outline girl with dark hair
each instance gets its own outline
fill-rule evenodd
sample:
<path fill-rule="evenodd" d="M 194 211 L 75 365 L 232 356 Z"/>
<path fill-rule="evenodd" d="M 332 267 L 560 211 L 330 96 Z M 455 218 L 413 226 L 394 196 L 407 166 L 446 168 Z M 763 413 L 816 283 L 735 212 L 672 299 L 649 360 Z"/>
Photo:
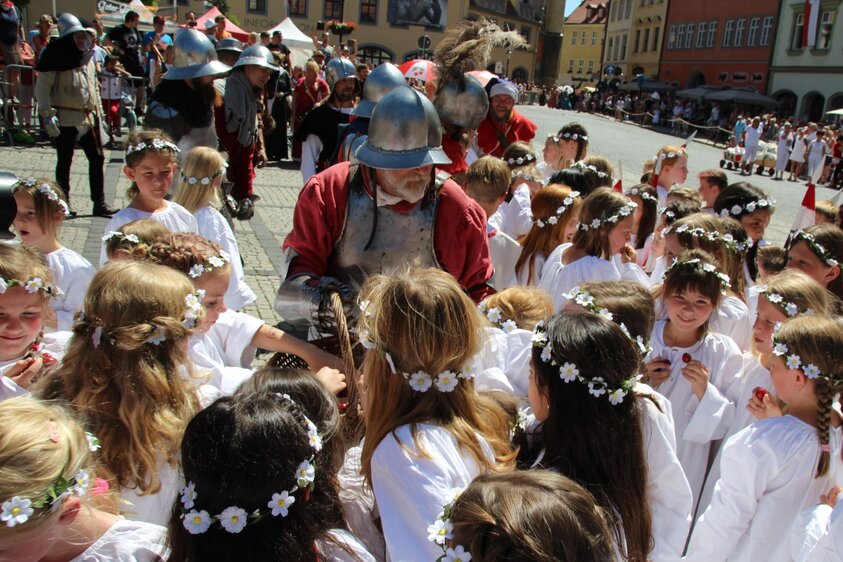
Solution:
<path fill-rule="evenodd" d="M 536 417 L 541 422 L 540 451 L 535 466 L 554 470 L 578 482 L 591 492 L 609 516 L 614 546 L 620 559 L 641 562 L 648 560 L 676 560 L 680 557 L 690 523 L 691 497 L 674 452 L 669 423 L 660 420 L 669 410 L 665 401 L 646 387 L 636 383 L 641 361 L 639 349 L 621 327 L 602 315 L 588 312 L 556 315 L 545 327 L 538 325 L 533 337 L 529 399 Z M 662 508 L 656 520 L 652 506 L 655 502 Z M 655 490 L 656 482 L 664 487 Z"/>
<path fill-rule="evenodd" d="M 752 246 L 748 249 L 746 257 L 746 279 L 748 284 L 753 284 L 757 276 L 758 271 L 756 261 L 757 250 L 763 239 L 765 231 L 775 210 L 775 201 L 764 191 L 746 182 L 739 182 L 730 185 L 726 188 L 721 190 L 714 203 L 714 212 L 722 217 L 732 217 L 739 221 L 752 241 Z"/>
<path fill-rule="evenodd" d="M 634 232 L 631 243 L 636 251 L 636 261 L 641 268 L 647 263 L 654 238 L 654 233 L 658 217 L 658 202 L 654 189 L 647 184 L 638 184 L 624 193 L 627 197 L 638 205 L 633 215 L 633 228 Z"/>
<path fill-rule="evenodd" d="M 817 225 L 798 231 L 791 238 L 788 250 L 788 258 L 787 267 L 802 270 L 826 288 L 838 298 L 843 299 L 843 280 L 840 263 L 843 259 L 843 231 L 838 227 L 831 225 Z"/>
<path fill-rule="evenodd" d="M 556 173 L 569 167 L 587 156 L 589 139 L 586 129 L 578 123 L 569 123 L 561 128 L 555 135 L 551 134 L 546 140 L 543 152 L 543 162 L 538 165 L 539 170 L 547 181 Z"/>

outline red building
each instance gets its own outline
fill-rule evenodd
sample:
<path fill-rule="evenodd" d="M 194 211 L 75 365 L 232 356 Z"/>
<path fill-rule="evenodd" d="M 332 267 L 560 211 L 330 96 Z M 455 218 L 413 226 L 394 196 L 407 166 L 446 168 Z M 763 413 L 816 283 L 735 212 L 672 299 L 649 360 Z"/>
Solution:
<path fill-rule="evenodd" d="M 751 2 L 731 0 L 707 0 L 703 1 L 673 0 L 668 6 L 659 75 L 659 81 L 675 82 L 682 88 L 690 88 L 702 85 L 752 86 L 762 93 L 766 92 L 769 76 L 770 61 L 775 38 L 777 19 L 781 0 L 755 0 Z"/>

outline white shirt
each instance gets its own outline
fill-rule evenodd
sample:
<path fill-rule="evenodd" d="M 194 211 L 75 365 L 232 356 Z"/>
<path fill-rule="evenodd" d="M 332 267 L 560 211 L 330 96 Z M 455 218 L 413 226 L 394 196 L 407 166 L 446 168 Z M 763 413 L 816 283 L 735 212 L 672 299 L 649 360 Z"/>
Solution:
<path fill-rule="evenodd" d="M 752 335 L 752 323 L 750 319 L 748 305 L 733 295 L 729 295 L 722 298 L 716 312 L 710 319 L 709 329 L 714 332 L 728 336 L 736 343 L 741 350 L 751 351 Z"/>
<path fill-rule="evenodd" d="M 347 450 L 343 465 L 337 475 L 339 494 L 345 520 L 351 533 L 366 546 L 367 550 L 379 561 L 386 561 L 386 549 L 383 535 L 379 525 L 379 517 L 372 490 L 361 473 L 361 465 L 362 444 Z"/>
<path fill-rule="evenodd" d="M 167 553 L 167 531 L 165 527 L 140 521 L 132 521 L 121 519 L 109 528 L 106 532 L 81 554 L 73 558 L 70 562 L 157 562 L 166 559 Z"/>
<path fill-rule="evenodd" d="M 239 367 L 230 367 L 226 365 L 222 356 L 211 338 L 206 334 L 195 334 L 189 338 L 189 357 L 198 371 L 210 371 L 211 376 L 207 383 L 219 389 L 220 393 L 225 396 L 232 395 L 243 382 L 252 376 L 253 371 Z"/>
<path fill-rule="evenodd" d="M 795 562 L 843 562 L 843 502 L 839 498 L 833 511 L 830 505 L 821 504 L 803 512 L 794 524 L 791 543 Z"/>
<path fill-rule="evenodd" d="M 157 493 L 140 495 L 140 489 L 123 487 L 118 490 L 123 501 L 119 505 L 120 515 L 132 521 L 141 521 L 163 526 L 168 524 L 174 503 L 176 499 L 180 485 L 179 470 L 166 462 L 159 456 L 157 469 L 161 487 Z"/>
<path fill-rule="evenodd" d="M 735 404 L 727 397 L 740 384 L 739 375 L 743 366 L 743 358 L 740 351 L 731 339 L 711 332 L 688 348 L 668 347 L 664 342 L 664 331 L 667 321 L 662 320 L 655 323 L 650 342 L 653 348 L 650 358 L 663 357 L 670 361 L 671 373 L 668 379 L 654 389 L 671 401 L 677 437 L 677 454 L 687 478 L 696 502 L 702 488 L 706 473 L 711 442 L 724 437 L 734 418 Z M 704 397 L 700 401 L 692 390 L 691 385 L 681 372 L 685 365 L 682 357 L 686 353 L 706 366 L 710 375 Z"/>
<path fill-rule="evenodd" d="M 221 356 L 225 365 L 232 367 L 239 367 L 250 369 L 255 355 L 255 348 L 251 343 L 259 329 L 265 325 L 264 321 L 249 314 L 228 310 L 219 315 L 217 322 L 212 325 L 207 334 Z"/>
<path fill-rule="evenodd" d="M 711 504 L 698 521 L 691 537 L 686 560 L 713 562 L 729 560 L 735 562 L 787 562 L 792 560 L 790 529 L 801 511 L 816 504 L 821 494 L 826 493 L 831 486 L 841 482 L 841 428 L 830 428 L 831 465 L 827 476 L 815 477 L 820 451 L 817 429 L 790 415 L 758 421 L 728 440 L 724 447 L 721 463 L 721 477 L 716 486 Z"/>
<path fill-rule="evenodd" d="M 50 270 L 55 284 L 64 293 L 49 300 L 56 313 L 59 331 L 69 331 L 72 327 L 74 314 L 83 305 L 88 286 L 96 271 L 92 264 L 78 253 L 68 248 L 63 247 L 55 251 L 43 255 Z"/>
<path fill-rule="evenodd" d="M 112 231 L 116 231 L 122 226 L 135 220 L 148 219 L 161 223 L 172 232 L 191 232 L 199 234 L 197 222 L 193 215 L 182 206 L 170 201 L 164 201 L 166 209 L 153 213 L 142 211 L 129 207 L 123 208 L 109 220 L 104 230 L 104 235 Z M 108 261 L 104 243 L 101 248 L 100 267 Z"/>
<path fill-rule="evenodd" d="M 239 310 L 256 301 L 256 295 L 246 283 L 239 249 L 235 235 L 229 224 L 219 211 L 209 206 L 194 211 L 199 234 L 209 240 L 219 244 L 222 248 L 231 258 L 231 276 L 229 286 L 224 298 L 227 307 L 235 310 Z"/>
<path fill-rule="evenodd" d="M 440 547 L 427 539 L 427 527 L 435 521 L 450 498 L 454 489 L 465 489 L 481 470 L 469 453 L 460 448 L 455 438 L 447 429 L 431 424 L 417 424 L 417 441 L 427 456 L 421 457 L 408 425 L 401 426 L 385 436 L 375 449 L 371 463 L 373 489 L 380 514 L 389 558 L 394 562 L 407 561 L 436 560 L 442 555 Z M 494 459 L 493 452 L 486 442 L 478 436 L 490 462 Z"/>
<path fill-rule="evenodd" d="M 530 359 L 532 354 L 531 331 L 520 329 L 515 329 L 508 333 L 496 327 L 489 327 L 484 330 L 483 341 L 480 352 L 473 359 L 477 374 L 475 378 L 476 389 L 480 391 L 495 390 L 507 392 L 523 400 L 528 397 L 529 385 Z"/>
<path fill-rule="evenodd" d="M 495 234 L 488 236 L 490 255 L 494 268 L 494 272 L 491 283 L 495 290 L 499 292 L 510 287 L 516 286 L 519 282 L 516 278 L 515 269 L 515 265 L 521 253 L 522 246 L 509 236 L 501 231 L 495 229 L 490 225 L 486 228 L 493 230 Z"/>
<path fill-rule="evenodd" d="M 744 143 L 746 147 L 758 147 L 759 145 L 760 136 L 763 130 L 763 126 L 759 125 L 758 127 L 747 126 L 745 130 L 745 138 Z"/>
<path fill-rule="evenodd" d="M 489 224 L 516 240 L 529 232 L 532 226 L 531 197 L 530 190 L 527 184 L 521 183 L 514 189 L 512 200 L 501 204 L 498 209 L 488 220 Z"/>

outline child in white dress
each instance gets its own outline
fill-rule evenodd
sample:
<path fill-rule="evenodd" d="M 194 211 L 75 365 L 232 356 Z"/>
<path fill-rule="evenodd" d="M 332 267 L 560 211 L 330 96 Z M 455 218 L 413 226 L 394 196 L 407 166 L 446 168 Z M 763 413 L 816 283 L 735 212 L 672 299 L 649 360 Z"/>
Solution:
<path fill-rule="evenodd" d="M 220 394 L 191 372 L 187 355 L 188 338 L 204 317 L 204 310 L 192 285 L 184 275 L 159 265 L 126 261 L 107 265 L 94 276 L 83 308 L 74 324 L 74 335 L 61 365 L 44 387 L 66 401 L 85 424 L 103 443 L 100 459 L 104 474 L 121 495 L 120 513 L 129 519 L 161 524 L 166 521 L 178 488 L 178 447 L 185 425 L 199 408 Z"/>
<path fill-rule="evenodd" d="M 60 290 L 50 302 L 56 316 L 56 322 L 47 322 L 52 330 L 66 331 L 70 330 L 75 312 L 81 306 L 89 283 L 95 272 L 94 268 L 86 259 L 76 252 L 61 245 L 58 239 L 59 230 L 64 220 L 67 207 L 62 189 L 49 180 L 30 177 L 17 183 L 13 188 L 17 211 L 14 221 L 15 229 L 24 244 L 38 249 L 44 257 L 51 272 L 54 283 Z"/>
<path fill-rule="evenodd" d="M 104 230 L 104 235 L 117 230 L 122 225 L 140 219 L 150 219 L 160 222 L 173 232 L 198 232 L 198 225 L 193 215 L 180 205 L 165 199 L 173 180 L 173 176 L 177 168 L 177 154 L 179 149 L 163 132 L 154 130 L 132 132 L 128 140 L 124 173 L 132 182 L 127 194 L 131 200 L 128 206 L 121 210 L 110 219 Z M 101 251 L 100 266 L 108 262 L 104 246 Z"/>
<path fill-rule="evenodd" d="M 581 207 L 578 228 L 571 243 L 566 243 L 559 246 L 549 255 L 543 269 L 539 286 L 550 294 L 556 311 L 560 311 L 566 300 L 564 295 L 574 287 L 588 281 L 630 279 L 649 284 L 648 278 L 634 262 L 634 258 L 626 254 L 619 270 L 612 258 L 622 252 L 631 238 L 634 212 L 636 205 L 621 194 L 610 188 L 598 188 L 584 199 Z"/>
<path fill-rule="evenodd" d="M 674 452 L 666 401 L 648 388 L 636 384 L 642 356 L 638 346 L 622 328 L 602 314 L 572 311 L 555 316 L 534 332 L 530 395 L 530 402 L 536 418 L 542 422 L 539 454 L 535 466 L 554 470 L 573 479 L 590 491 L 609 515 L 619 558 L 631 560 L 676 560 L 680 555 L 690 521 L 690 493 Z M 591 302 L 586 294 L 579 294 L 585 304 Z M 652 510 L 653 504 L 666 509 Z"/>
<path fill-rule="evenodd" d="M 271 384 L 218 400 L 196 415 L 185 428 L 180 455 L 184 478 L 179 498 L 168 514 L 170 559 L 186 562 L 222 562 L 247 558 L 269 562 L 283 562 L 295 560 L 325 560 L 375 562 L 364 546 L 346 530 L 334 483 L 338 461 L 336 443 L 326 444 L 334 435 L 326 435 L 327 430 L 337 432 L 338 416 L 334 405 L 332 419 L 310 419 L 311 413 L 303 401 L 311 398 L 295 391 L 287 393 Z"/>
<path fill-rule="evenodd" d="M 529 232 L 520 240 L 522 249 L 515 265 L 515 273 L 519 285 L 538 286 L 540 281 L 546 259 L 559 245 L 571 242 L 579 224 L 578 217 L 582 201 L 578 192 L 561 185 L 550 185 L 541 190 L 531 201 L 532 225 Z"/>
<path fill-rule="evenodd" d="M 655 158 L 655 167 L 649 184 L 656 190 L 659 210 L 666 206 L 669 191 L 674 186 L 682 187 L 686 182 L 688 174 L 688 155 L 685 148 L 676 146 L 665 146 L 660 149 Z"/>
<path fill-rule="evenodd" d="M 814 505 L 819 497 L 841 481 L 841 418 L 832 405 L 842 386 L 843 361 L 839 351 L 843 346 L 843 328 L 837 319 L 804 316 L 787 320 L 773 337 L 773 356 L 770 372 L 777 396 L 789 407 L 787 415 L 758 421 L 731 438 L 724 446 L 721 462 L 721 477 L 716 486 L 711 504 L 699 519 L 691 538 L 686 559 L 696 561 L 788 561 L 793 559 L 790 529 L 800 512 Z"/>
<path fill-rule="evenodd" d="M 45 337 L 43 333 L 45 319 L 51 310 L 49 302 L 58 292 L 52 284 L 50 272 L 38 250 L 15 244 L 0 244 L 0 401 L 16 396 L 27 394 L 32 380 L 43 374 L 61 358 L 68 334 L 64 332 L 55 332 Z"/>
<path fill-rule="evenodd" d="M 489 224 L 516 240 L 528 232 L 531 225 L 531 199 L 543 186 L 544 179 L 536 168 L 537 155 L 527 142 L 515 142 L 508 146 L 503 156 L 503 160 L 509 166 L 511 173 L 511 181 L 507 198 L 489 219 Z"/>
<path fill-rule="evenodd" d="M 821 503 L 810 510 L 806 510 L 794 524 L 792 531 L 793 535 L 792 548 L 795 554 L 798 546 L 798 555 L 793 558 L 798 562 L 843 562 L 843 503 L 840 496 L 841 486 L 835 486 L 829 493 L 821 495 Z"/>
<path fill-rule="evenodd" d="M 660 297 L 661 305 L 667 312 L 667 320 L 656 321 L 650 341 L 653 348 L 647 367 L 648 384 L 671 401 L 676 431 L 677 454 L 690 485 L 695 503 L 703 486 L 712 442 L 723 437 L 734 419 L 735 405 L 730 399 L 740 382 L 738 377 L 743 366 L 742 353 L 731 338 L 707 330 L 709 320 L 729 286 L 728 278 L 718 270 L 712 257 L 701 250 L 691 250 L 675 261 L 666 274 Z"/>
<path fill-rule="evenodd" d="M 546 140 L 543 152 L 543 162 L 539 163 L 537 167 L 547 182 L 556 173 L 587 157 L 589 141 L 586 129 L 578 123 L 568 123 L 559 130 L 555 135 L 551 134 Z"/>
<path fill-rule="evenodd" d="M 217 150 L 206 147 L 195 147 L 189 151 L 182 164 L 181 180 L 173 200 L 193 214 L 198 226 L 198 233 L 207 239 L 220 245 L 231 258 L 231 279 L 225 298 L 227 306 L 234 310 L 239 310 L 256 301 L 256 296 L 246 283 L 239 249 L 235 235 L 228 222 L 217 209 L 221 205 L 220 198 L 221 183 L 227 166 L 225 159 Z"/>
<path fill-rule="evenodd" d="M 721 217 L 730 217 L 739 221 L 752 242 L 746 254 L 746 279 L 748 287 L 754 284 L 758 272 L 756 260 L 758 245 L 764 245 L 764 234 L 775 210 L 775 200 L 764 191 L 747 182 L 739 182 L 730 185 L 720 191 L 714 203 L 714 212 Z"/>
<path fill-rule="evenodd" d="M 636 263 L 643 268 L 648 262 L 655 235 L 655 229 L 659 219 L 658 208 L 658 201 L 653 188 L 645 184 L 638 184 L 624 193 L 631 201 L 636 203 L 637 207 L 633 214 L 633 229 L 634 233 L 631 240 L 631 244 L 636 252 Z"/>
<path fill-rule="evenodd" d="M 361 472 L 372 488 L 381 518 L 388 556 L 392 560 L 436 560 L 441 554 L 439 547 L 428 540 L 428 526 L 436 520 L 448 496 L 455 488 L 464 489 L 478 474 L 509 468 L 515 456 L 510 446 L 507 418 L 499 406 L 476 392 L 472 380 L 475 371 L 470 361 L 480 349 L 482 320 L 478 310 L 452 276 L 438 269 L 418 269 L 385 276 L 372 276 L 364 287 L 361 298 L 371 302 L 361 318 L 361 337 L 367 349 L 361 381 L 366 434 L 362 449 Z"/>
<path fill-rule="evenodd" d="M 98 508 L 90 498 L 109 490 L 104 481 L 95 478 L 96 465 L 93 457 L 104 453 L 93 437 L 85 433 L 64 408 L 27 397 L 19 397 L 0 403 L 0 420 L 4 433 L 0 455 L 3 477 L 0 481 L 0 500 L 2 507 L 0 518 L 0 540 L 3 560 L 64 560 L 70 562 L 102 562 L 124 560 L 143 562 L 159 562 L 166 557 L 166 528 L 148 523 L 126 520 Z"/>

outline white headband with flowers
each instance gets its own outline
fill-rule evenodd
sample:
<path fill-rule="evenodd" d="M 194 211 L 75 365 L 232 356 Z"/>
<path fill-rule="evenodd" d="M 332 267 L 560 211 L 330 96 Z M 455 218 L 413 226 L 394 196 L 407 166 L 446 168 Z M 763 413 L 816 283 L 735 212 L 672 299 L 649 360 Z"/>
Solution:
<path fill-rule="evenodd" d="M 715 242 L 719 241 L 730 250 L 740 253 L 746 251 L 748 247 L 747 243 L 736 241 L 732 235 L 727 233 L 723 235 L 715 231 L 707 231 L 701 227 L 690 228 L 686 223 L 678 226 L 672 225 L 667 227 L 662 230 L 662 237 L 666 236 L 672 233 L 679 234 L 686 234 L 695 238 L 703 238 L 709 241 Z"/>
<path fill-rule="evenodd" d="M 799 241 L 805 241 L 817 256 L 830 267 L 834 267 L 839 265 L 839 263 L 825 247 L 816 241 L 816 239 L 813 235 L 802 230 L 798 230 L 793 236 L 791 245 Z"/>
<path fill-rule="evenodd" d="M 610 177 L 609 174 L 599 170 L 593 165 L 587 165 L 580 161 L 581 162 L 576 162 L 570 166 L 570 169 L 573 169 L 585 172 L 587 171 L 595 174 L 601 179 L 605 179 Z"/>
<path fill-rule="evenodd" d="M 224 251 L 220 251 L 218 256 L 213 256 L 208 258 L 207 262 L 196 264 L 189 269 L 188 274 L 192 279 L 196 279 L 207 273 L 220 269 L 226 266 L 231 260 L 230 256 Z"/>
<path fill-rule="evenodd" d="M 121 232 L 117 231 L 110 231 L 101 238 L 103 244 L 108 244 L 111 240 L 116 239 L 120 241 L 124 240 L 129 242 L 133 244 L 139 244 L 140 240 L 138 236 L 134 234 L 125 234 Z"/>
<path fill-rule="evenodd" d="M 581 139 L 587 143 L 589 142 L 589 137 L 585 135 L 581 135 L 577 133 L 566 132 L 558 135 L 549 134 L 547 139 L 551 139 L 557 143 L 562 140 L 569 140 L 576 141 Z"/>
<path fill-rule="evenodd" d="M 130 144 L 126 150 L 126 157 L 134 153 L 152 149 L 157 150 L 167 150 L 175 154 L 180 152 L 178 146 L 171 142 L 158 138 L 154 138 L 146 141 L 141 141 L 136 144 Z"/>
<path fill-rule="evenodd" d="M 609 320 L 614 322 L 614 315 L 607 309 L 599 306 L 592 295 L 578 286 L 575 286 L 570 292 L 563 294 L 565 298 L 584 308 Z M 633 338 L 627 327 L 624 323 L 619 323 L 619 326 L 624 333 L 638 348 L 642 356 L 648 356 L 652 351 L 652 347 L 645 343 L 643 336 L 639 335 Z"/>
<path fill-rule="evenodd" d="M 209 176 L 199 177 L 185 175 L 182 171 L 181 176 L 182 181 L 191 186 L 199 185 L 206 186 L 211 185 L 216 178 L 225 174 L 228 167 L 228 163 L 224 162 L 221 169 Z"/>
<path fill-rule="evenodd" d="M 533 181 L 540 184 L 545 185 L 547 181 L 542 177 L 538 177 L 526 171 L 522 170 L 516 170 L 511 173 L 511 178 L 514 179 L 519 178 L 526 181 Z"/>
<path fill-rule="evenodd" d="M 450 492 L 451 499 L 444 504 L 442 511 L 434 522 L 428 526 L 428 540 L 440 546 L 444 554 L 436 562 L 469 562 L 472 558 L 471 554 L 461 545 L 457 545 L 452 548 L 447 546 L 447 541 L 453 539 L 453 525 L 451 521 L 451 515 L 454 505 L 462 490 L 456 488 Z"/>
<path fill-rule="evenodd" d="M 43 292 L 45 297 L 53 298 L 64 293 L 59 288 L 46 283 L 39 277 L 31 277 L 26 280 L 0 277 L 0 294 L 5 294 L 9 287 L 20 286 L 29 294 L 34 294 L 40 291 Z"/>
<path fill-rule="evenodd" d="M 186 296 L 184 301 L 187 308 L 185 312 L 182 324 L 184 327 L 189 329 L 194 327 L 199 316 L 203 308 L 202 301 L 204 298 L 206 293 L 204 289 L 200 289 L 195 292 L 187 295 Z"/>
<path fill-rule="evenodd" d="M 701 271 L 711 275 L 717 277 L 720 282 L 721 287 L 720 291 L 724 296 L 731 287 L 730 279 L 726 274 L 719 272 L 714 264 L 701 261 L 698 257 L 691 259 L 675 259 L 673 263 L 665 272 L 662 277 L 663 280 L 669 273 L 678 269 L 690 267 L 697 271 Z"/>
<path fill-rule="evenodd" d="M 484 302 L 479 303 L 478 308 L 482 314 L 484 314 L 489 321 L 490 322 L 505 333 L 509 333 L 518 328 L 516 322 L 511 319 L 503 320 L 502 311 L 496 307 L 490 307 Z"/>
<path fill-rule="evenodd" d="M 773 335 L 773 354 L 781 357 L 785 357 L 785 362 L 788 369 L 801 370 L 808 379 L 815 379 L 822 377 L 830 380 L 834 379 L 834 374 L 823 374 L 816 365 L 803 362 L 800 356 L 796 354 L 790 354 L 788 346 L 784 343 L 778 340 L 776 334 Z"/>
<path fill-rule="evenodd" d="M 611 224 L 613 225 L 631 215 L 638 205 L 632 201 L 627 201 L 617 212 L 604 219 L 595 218 L 589 223 L 580 222 L 578 229 L 586 231 L 590 229 L 596 230 L 605 225 Z"/>
<path fill-rule="evenodd" d="M 217 515 L 210 515 L 208 511 L 197 509 L 195 503 L 198 498 L 194 482 L 186 482 L 180 489 L 180 502 L 182 506 L 182 525 L 192 535 L 205 533 L 216 521 L 227 533 L 238 534 L 250 523 L 255 524 L 268 515 L 275 517 L 288 517 L 290 507 L 296 500 L 294 494 L 298 491 L 309 487 L 312 491 L 315 475 L 315 454 L 322 449 L 322 439 L 315 424 L 302 413 L 306 424 L 309 444 L 313 450 L 312 454 L 298 466 L 295 472 L 295 483 L 290 489 L 273 493 L 265 508 L 259 507 L 250 512 L 238 506 L 229 506 Z M 275 393 L 278 398 L 295 403 L 288 394 Z"/>
<path fill-rule="evenodd" d="M 526 154 L 520 157 L 514 158 L 507 158 L 506 163 L 510 166 L 521 166 L 537 160 L 536 156 L 532 154 Z"/>
<path fill-rule="evenodd" d="M 58 194 L 50 184 L 46 183 L 43 183 L 36 188 L 38 192 L 52 202 L 58 205 L 65 214 L 69 214 L 69 208 L 66 202 L 60 198 Z M 34 187 L 38 180 L 33 177 L 29 177 L 18 182 L 18 185 L 22 185 L 28 187 Z"/>
<path fill-rule="evenodd" d="M 728 209 L 725 208 L 720 211 L 720 217 L 726 218 L 730 216 L 739 217 L 743 216 L 745 214 L 749 214 L 758 210 L 771 210 L 775 208 L 775 201 L 771 198 L 763 198 L 756 201 L 750 201 L 744 205 L 734 204 Z"/>
<path fill-rule="evenodd" d="M 557 224 L 560 217 L 566 213 L 575 200 L 581 194 L 577 191 L 572 191 L 569 196 L 564 199 L 562 205 L 557 208 L 554 214 L 544 219 L 537 219 L 533 216 L 532 220 L 539 228 L 543 228 L 548 225 L 552 226 Z"/>
<path fill-rule="evenodd" d="M 809 308 L 801 312 L 795 302 L 786 301 L 782 294 L 770 291 L 767 285 L 756 285 L 756 290 L 759 294 L 763 294 L 769 302 L 779 308 L 789 317 L 795 317 L 801 314 L 810 316 L 814 314 L 813 309 Z"/>

